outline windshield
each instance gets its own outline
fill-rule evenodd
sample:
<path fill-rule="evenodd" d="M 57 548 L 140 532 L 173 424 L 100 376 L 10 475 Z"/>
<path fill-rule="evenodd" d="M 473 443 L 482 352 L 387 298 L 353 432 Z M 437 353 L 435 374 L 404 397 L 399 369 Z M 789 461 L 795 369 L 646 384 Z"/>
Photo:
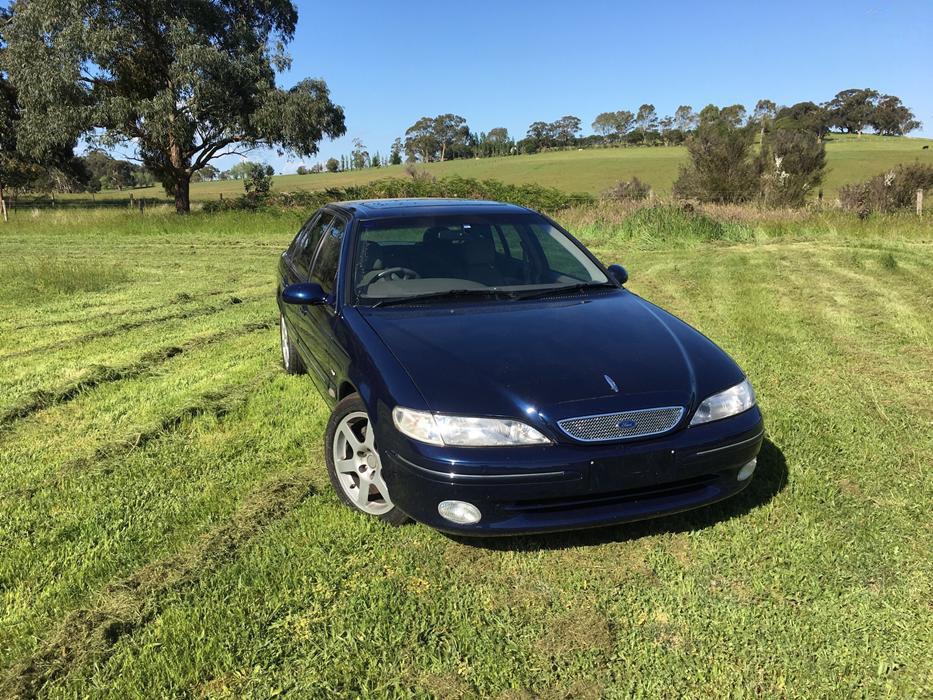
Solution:
<path fill-rule="evenodd" d="M 427 216 L 412 218 L 360 221 L 353 260 L 353 289 L 363 303 L 426 295 L 439 296 L 446 292 L 471 293 L 519 292 L 607 284 L 608 279 L 595 263 L 565 234 L 539 215 L 522 214 Z"/>

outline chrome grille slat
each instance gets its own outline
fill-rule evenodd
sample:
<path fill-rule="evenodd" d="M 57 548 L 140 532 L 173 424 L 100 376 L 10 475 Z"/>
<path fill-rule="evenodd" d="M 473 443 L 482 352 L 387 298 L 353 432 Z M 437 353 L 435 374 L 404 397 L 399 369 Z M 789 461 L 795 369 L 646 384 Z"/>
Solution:
<path fill-rule="evenodd" d="M 634 439 L 664 433 L 672 429 L 680 420 L 684 412 L 684 407 L 659 407 L 661 408 L 641 409 L 622 412 L 569 418 L 558 421 L 560 428 L 573 439 L 586 442 L 592 442 Z M 633 421 L 633 425 L 625 427 L 618 426 L 622 421 Z"/>

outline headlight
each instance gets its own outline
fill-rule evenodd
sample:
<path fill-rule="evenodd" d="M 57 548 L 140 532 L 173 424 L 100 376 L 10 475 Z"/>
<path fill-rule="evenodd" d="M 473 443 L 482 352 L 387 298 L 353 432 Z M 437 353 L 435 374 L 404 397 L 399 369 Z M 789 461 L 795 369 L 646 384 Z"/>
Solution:
<path fill-rule="evenodd" d="M 464 446 L 472 447 L 547 444 L 551 440 L 531 426 L 518 420 L 489 418 L 469 417 L 441 414 L 396 407 L 393 411 L 393 422 L 399 431 L 410 438 L 433 445 Z"/>
<path fill-rule="evenodd" d="M 692 419 L 690 425 L 706 423 L 729 417 L 743 412 L 753 407 L 756 403 L 755 394 L 747 379 L 740 383 L 708 398 L 702 402 Z"/>

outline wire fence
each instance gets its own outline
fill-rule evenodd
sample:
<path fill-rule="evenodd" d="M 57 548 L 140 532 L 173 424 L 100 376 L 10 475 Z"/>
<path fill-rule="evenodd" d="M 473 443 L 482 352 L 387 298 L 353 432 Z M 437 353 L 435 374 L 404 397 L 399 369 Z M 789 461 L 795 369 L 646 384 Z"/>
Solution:
<path fill-rule="evenodd" d="M 65 197 L 41 196 L 28 197 L 14 196 L 5 200 L 6 207 L 9 214 L 34 210 L 69 209 L 138 209 L 143 210 L 150 207 L 173 203 L 170 199 L 153 197 L 136 197 L 131 194 L 126 197 L 114 197 L 72 196 Z"/>

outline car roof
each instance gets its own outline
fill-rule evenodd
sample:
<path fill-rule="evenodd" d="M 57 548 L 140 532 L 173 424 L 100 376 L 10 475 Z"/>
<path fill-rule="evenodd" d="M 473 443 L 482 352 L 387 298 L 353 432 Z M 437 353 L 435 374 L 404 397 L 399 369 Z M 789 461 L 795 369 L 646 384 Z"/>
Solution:
<path fill-rule="evenodd" d="M 358 218 L 372 219 L 461 214 L 482 214 L 529 213 L 529 209 L 517 205 L 488 200 L 474 200 L 447 198 L 389 198 L 332 202 L 329 206 L 341 209 Z"/>

